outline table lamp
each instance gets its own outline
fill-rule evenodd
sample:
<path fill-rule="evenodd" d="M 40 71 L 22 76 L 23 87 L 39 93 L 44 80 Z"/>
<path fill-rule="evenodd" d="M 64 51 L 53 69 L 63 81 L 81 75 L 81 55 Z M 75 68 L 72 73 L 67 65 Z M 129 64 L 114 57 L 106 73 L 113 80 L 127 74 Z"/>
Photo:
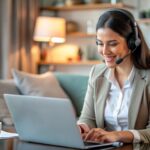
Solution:
<path fill-rule="evenodd" d="M 33 40 L 39 42 L 40 44 L 41 51 L 40 53 L 40 57 L 41 61 L 45 61 L 46 60 L 48 45 L 50 45 L 54 43 L 63 43 L 65 42 L 66 30 L 66 24 L 65 19 L 57 17 L 51 17 L 43 16 L 39 16 L 36 21 L 34 33 Z"/>

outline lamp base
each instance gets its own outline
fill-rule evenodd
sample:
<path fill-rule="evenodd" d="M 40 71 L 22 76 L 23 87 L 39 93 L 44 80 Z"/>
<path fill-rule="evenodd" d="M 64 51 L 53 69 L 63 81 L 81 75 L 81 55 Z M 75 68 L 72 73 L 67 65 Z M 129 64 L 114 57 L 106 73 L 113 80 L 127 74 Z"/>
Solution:
<path fill-rule="evenodd" d="M 46 61 L 47 55 L 48 53 L 46 48 L 42 48 L 44 49 L 41 49 L 40 58 L 41 61 Z"/>

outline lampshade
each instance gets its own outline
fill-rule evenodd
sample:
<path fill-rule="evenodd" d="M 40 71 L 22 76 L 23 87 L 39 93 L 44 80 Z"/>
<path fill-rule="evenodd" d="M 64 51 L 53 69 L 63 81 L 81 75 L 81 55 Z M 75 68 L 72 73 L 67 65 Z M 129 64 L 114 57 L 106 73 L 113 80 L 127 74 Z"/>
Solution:
<path fill-rule="evenodd" d="M 36 21 L 34 33 L 34 37 L 32 38 L 36 41 L 41 42 L 46 42 L 61 43 L 65 42 L 66 30 L 66 24 L 65 19 L 56 17 L 49 17 L 43 16 L 39 16 Z"/>

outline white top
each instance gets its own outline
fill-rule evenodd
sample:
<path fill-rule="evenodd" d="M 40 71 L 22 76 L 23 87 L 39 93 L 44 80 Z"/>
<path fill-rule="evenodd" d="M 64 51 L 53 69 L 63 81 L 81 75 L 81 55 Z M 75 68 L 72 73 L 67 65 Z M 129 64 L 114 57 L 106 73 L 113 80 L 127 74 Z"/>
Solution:
<path fill-rule="evenodd" d="M 106 76 L 106 77 L 111 83 L 111 85 L 108 97 L 106 101 L 106 105 L 104 114 L 104 118 L 105 122 L 106 130 L 111 131 L 115 131 L 113 130 L 119 131 L 124 130 L 128 130 L 128 112 L 131 100 L 131 95 L 133 88 L 133 81 L 135 74 L 135 69 L 133 66 L 132 69 L 129 75 L 127 80 L 126 80 L 122 89 L 120 89 L 119 85 L 115 77 L 114 73 L 114 69 L 110 69 L 112 70 Z M 130 130 L 134 135 L 134 142 L 139 142 L 140 140 L 140 136 L 137 130 Z"/>

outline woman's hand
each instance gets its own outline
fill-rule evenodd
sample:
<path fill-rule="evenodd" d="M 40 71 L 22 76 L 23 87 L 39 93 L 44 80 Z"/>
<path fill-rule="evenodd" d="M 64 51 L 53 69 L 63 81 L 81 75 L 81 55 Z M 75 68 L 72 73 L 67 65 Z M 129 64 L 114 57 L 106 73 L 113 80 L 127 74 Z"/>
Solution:
<path fill-rule="evenodd" d="M 132 133 L 128 131 L 105 131 L 104 129 L 98 128 L 94 128 L 90 130 L 86 135 L 85 137 L 84 135 L 84 140 L 87 141 L 103 142 L 114 142 L 118 141 L 126 143 L 132 143 L 133 139 L 134 138 Z"/>
<path fill-rule="evenodd" d="M 78 127 L 83 139 L 85 138 L 90 130 L 90 127 L 86 124 L 78 124 Z"/>
<path fill-rule="evenodd" d="M 114 142 L 119 140 L 118 135 L 114 132 L 109 132 L 104 130 L 100 128 L 94 128 L 90 130 L 86 136 L 84 140 L 87 141 L 103 142 Z"/>

